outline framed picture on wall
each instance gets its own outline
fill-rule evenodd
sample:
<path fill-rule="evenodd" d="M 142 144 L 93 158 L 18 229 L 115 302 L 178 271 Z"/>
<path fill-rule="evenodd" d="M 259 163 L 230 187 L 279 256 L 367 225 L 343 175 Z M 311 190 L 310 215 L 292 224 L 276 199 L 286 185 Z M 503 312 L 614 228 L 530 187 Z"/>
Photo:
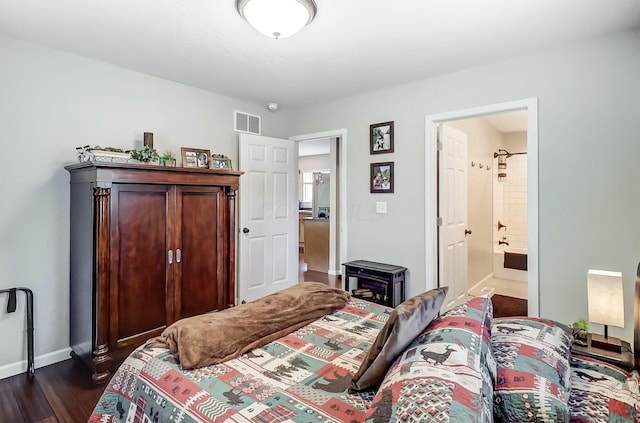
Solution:
<path fill-rule="evenodd" d="M 191 148 L 181 147 L 182 163 L 182 167 L 197 168 L 209 168 L 209 164 L 211 156 L 210 150 L 202 149 Z"/>
<path fill-rule="evenodd" d="M 378 163 L 370 163 L 370 193 L 394 193 L 394 162 L 382 162 Z"/>
<path fill-rule="evenodd" d="M 394 122 L 392 121 L 370 125 L 370 154 L 381 154 L 394 152 Z"/>

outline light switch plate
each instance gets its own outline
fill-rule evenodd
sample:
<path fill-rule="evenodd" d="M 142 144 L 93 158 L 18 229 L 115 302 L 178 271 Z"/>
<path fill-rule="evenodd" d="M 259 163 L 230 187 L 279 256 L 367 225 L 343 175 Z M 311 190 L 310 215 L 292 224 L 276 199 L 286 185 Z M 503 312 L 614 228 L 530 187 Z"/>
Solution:
<path fill-rule="evenodd" d="M 385 202 L 376 202 L 376 213 L 382 214 L 386 214 L 387 212 L 387 203 Z"/>

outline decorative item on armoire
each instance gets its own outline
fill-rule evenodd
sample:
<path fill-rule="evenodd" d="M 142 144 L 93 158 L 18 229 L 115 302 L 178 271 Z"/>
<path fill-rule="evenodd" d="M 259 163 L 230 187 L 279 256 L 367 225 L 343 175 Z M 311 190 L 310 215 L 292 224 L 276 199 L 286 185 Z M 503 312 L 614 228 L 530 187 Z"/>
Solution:
<path fill-rule="evenodd" d="M 173 167 L 176 165 L 176 161 L 175 157 L 171 151 L 166 151 L 160 158 L 160 165 L 166 166 Z"/>
<path fill-rule="evenodd" d="M 144 132 L 143 137 L 143 144 L 148 147 L 153 148 L 153 133 L 148 132 Z"/>
<path fill-rule="evenodd" d="M 222 154 L 212 154 L 210 164 L 210 168 L 213 169 L 225 169 L 232 170 L 232 166 L 231 161 L 228 157 Z"/>
<path fill-rule="evenodd" d="M 211 155 L 210 150 L 193 148 L 181 147 L 182 163 L 182 167 L 197 168 L 208 168 Z"/>
<path fill-rule="evenodd" d="M 139 150 L 131 150 L 131 158 L 132 158 L 146 164 L 159 164 L 160 157 L 157 151 L 152 147 L 145 145 Z"/>
<path fill-rule="evenodd" d="M 121 148 L 109 147 L 102 147 L 98 145 L 91 147 L 88 145 L 76 147 L 79 162 L 101 162 L 124 163 L 128 163 L 133 161 L 129 152 Z"/>

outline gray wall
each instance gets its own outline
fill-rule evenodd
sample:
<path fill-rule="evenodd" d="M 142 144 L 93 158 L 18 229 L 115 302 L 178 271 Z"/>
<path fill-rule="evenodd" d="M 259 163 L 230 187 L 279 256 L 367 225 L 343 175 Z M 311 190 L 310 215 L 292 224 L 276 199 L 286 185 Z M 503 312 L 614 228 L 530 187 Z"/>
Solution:
<path fill-rule="evenodd" d="M 425 116 L 485 105 L 533 97 L 539 98 L 539 239 L 540 315 L 569 323 L 580 317 L 587 317 L 586 273 L 589 268 L 623 271 L 625 287 L 626 327 L 622 332 L 612 327 L 612 335 L 632 340 L 633 295 L 636 267 L 640 258 L 640 220 L 637 216 L 640 200 L 637 187 L 640 176 L 638 135 L 640 131 L 640 38 L 638 33 L 624 33 L 606 38 L 467 70 L 398 87 L 334 102 L 302 108 L 291 114 L 291 134 L 311 133 L 337 128 L 348 128 L 347 161 L 348 259 L 367 259 L 403 265 L 410 269 L 408 295 L 414 295 L 426 289 L 425 263 L 433 259 L 425 256 L 425 160 Z M 385 195 L 389 214 L 377 215 L 374 208 L 381 195 L 368 193 L 369 162 L 395 160 L 395 194 Z M 395 120 L 395 153 L 387 155 L 370 156 L 368 149 L 368 132 L 370 123 Z"/>
<path fill-rule="evenodd" d="M 27 286 L 35 292 L 36 356 L 46 356 L 40 363 L 68 358 L 69 279 L 69 176 L 62 166 L 76 162 L 75 147 L 87 144 L 131 148 L 142 140 L 142 132 L 154 132 L 154 146 L 162 152 L 169 149 L 179 156 L 181 147 L 205 148 L 231 157 L 233 165 L 237 166 L 237 136 L 233 129 L 233 109 L 263 116 L 263 134 L 278 137 L 288 137 L 283 116 L 267 113 L 263 106 L 223 97 L 212 93 L 16 40 L 0 37 L 0 136 L 4 158 L 0 171 L 1 186 L 0 191 L 0 288 Z M 18 312 L 10 314 L 0 311 L 0 325 L 3 341 L 0 350 L 0 377 L 15 373 L 26 356 L 24 301 L 20 298 Z M 0 299 L 0 310 L 6 299 L 4 294 Z"/>

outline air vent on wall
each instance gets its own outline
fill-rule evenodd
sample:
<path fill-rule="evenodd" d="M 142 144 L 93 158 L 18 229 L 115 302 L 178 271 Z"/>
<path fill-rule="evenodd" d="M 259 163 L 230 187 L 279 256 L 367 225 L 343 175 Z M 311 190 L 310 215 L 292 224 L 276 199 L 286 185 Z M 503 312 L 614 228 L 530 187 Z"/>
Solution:
<path fill-rule="evenodd" d="M 240 132 L 249 133 L 259 135 L 261 134 L 261 117 L 256 115 L 252 115 L 247 113 L 238 111 L 234 111 L 234 125 L 235 131 Z"/>

